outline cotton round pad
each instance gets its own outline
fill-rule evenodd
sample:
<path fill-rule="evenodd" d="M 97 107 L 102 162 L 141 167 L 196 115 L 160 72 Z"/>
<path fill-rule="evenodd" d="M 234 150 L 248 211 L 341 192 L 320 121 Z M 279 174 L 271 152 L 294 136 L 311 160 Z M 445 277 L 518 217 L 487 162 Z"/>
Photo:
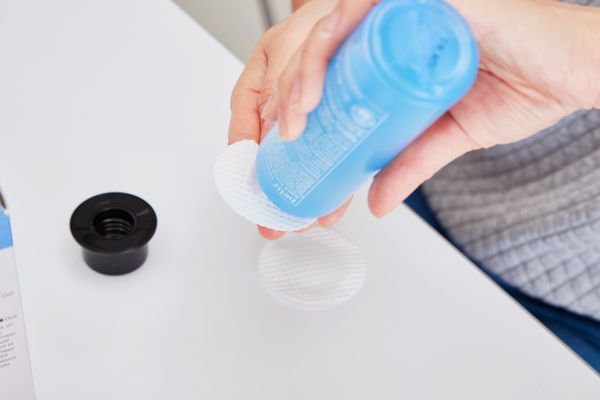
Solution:
<path fill-rule="evenodd" d="M 243 140 L 228 146 L 226 150 L 220 154 L 216 161 L 214 171 L 216 186 L 221 196 L 228 205 L 241 216 L 254 223 L 269 228 L 284 231 L 294 231 L 308 226 L 314 222 L 316 218 L 301 218 L 290 215 L 281 210 L 268 199 L 261 189 L 256 176 L 255 162 L 259 144 L 251 140 Z"/>
<path fill-rule="evenodd" d="M 316 228 L 306 233 L 295 235 L 289 235 L 277 241 L 267 243 L 261 252 L 259 260 L 259 266 L 262 279 L 268 291 L 277 298 L 285 302 L 305 308 L 321 308 L 335 306 L 353 297 L 363 286 L 367 273 L 367 267 L 358 247 L 336 231 Z"/>

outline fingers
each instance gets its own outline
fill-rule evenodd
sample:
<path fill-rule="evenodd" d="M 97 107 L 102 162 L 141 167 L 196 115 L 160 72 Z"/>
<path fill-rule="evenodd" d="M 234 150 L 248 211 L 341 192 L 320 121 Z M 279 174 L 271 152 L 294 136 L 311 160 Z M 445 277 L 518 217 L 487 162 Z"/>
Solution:
<path fill-rule="evenodd" d="M 290 62 L 293 56 L 309 34 L 313 25 L 310 21 L 316 21 L 321 16 L 330 12 L 334 5 L 331 0 L 316 3 L 295 13 L 296 18 L 291 18 L 283 24 L 272 28 L 265 36 L 265 51 L 268 56 L 268 67 L 259 98 L 259 110 L 261 114 L 261 139 L 272 128 L 278 117 L 278 107 L 277 84 L 282 72 Z"/>
<path fill-rule="evenodd" d="M 317 226 L 320 226 L 324 228 L 328 228 L 332 226 L 343 217 L 349 206 L 351 204 L 352 198 L 350 198 L 341 206 L 333 212 L 320 218 L 309 226 L 296 231 L 294 233 L 304 233 Z"/>
<path fill-rule="evenodd" d="M 302 234 L 317 226 L 320 226 L 324 228 L 328 228 L 332 226 L 340 220 L 346 212 L 350 204 L 351 204 L 352 198 L 350 198 L 341 206 L 333 212 L 327 215 L 320 218 L 307 227 L 294 231 L 294 233 Z M 264 227 L 258 226 L 259 233 L 265 238 L 271 240 L 276 240 L 284 236 L 285 232 L 279 231 Z"/>
<path fill-rule="evenodd" d="M 373 214 L 378 217 L 384 216 L 392 210 L 420 185 L 444 166 L 465 153 L 480 147 L 477 143 L 467 135 L 448 112 L 437 121 L 426 131 L 422 134 L 380 172 L 375 177 L 369 192 L 369 206 Z"/>
<path fill-rule="evenodd" d="M 263 107 L 260 111 L 261 119 L 261 123 L 260 142 L 264 138 L 267 133 L 272 129 L 276 122 L 278 118 L 278 101 L 279 103 L 277 92 L 274 92 L 266 101 Z"/>
<path fill-rule="evenodd" d="M 306 232 L 313 228 L 314 227 L 318 225 L 318 224 L 317 220 L 310 225 L 308 226 L 295 231 L 293 232 L 296 233 L 301 234 Z"/>
<path fill-rule="evenodd" d="M 350 198 L 341 206 L 333 212 L 327 215 L 320 218 L 316 221 L 307 227 L 298 230 L 293 232 L 301 234 L 308 231 L 312 228 L 318 225 L 324 228 L 328 228 L 335 224 L 344 215 L 352 201 L 352 198 Z M 284 236 L 285 232 L 280 231 L 268 228 L 258 225 L 257 227 L 259 232 L 262 237 L 268 240 L 276 240 Z"/>
<path fill-rule="evenodd" d="M 285 47 L 278 46 L 277 57 L 269 57 L 267 71 L 260 91 L 258 108 L 260 113 L 261 125 L 260 139 L 262 139 L 270 130 L 278 119 L 278 110 L 279 98 L 277 90 L 277 83 L 282 72 L 292 57 L 299 44 L 288 43 Z"/>
<path fill-rule="evenodd" d="M 268 228 L 259 225 L 257 226 L 259 234 L 264 238 L 268 240 L 276 240 L 284 236 L 284 232 Z"/>
<path fill-rule="evenodd" d="M 284 140 L 294 140 L 300 135 L 306 125 L 306 114 L 317 106 L 322 95 L 323 85 L 329 61 L 339 46 L 377 2 L 373 0 L 341 0 L 335 10 L 316 24 L 302 46 L 296 53 L 281 76 L 278 86 L 280 98 L 279 111 L 280 134 Z"/>
<path fill-rule="evenodd" d="M 229 129 L 229 144 L 242 140 L 253 140 L 259 143 L 263 126 L 260 115 L 261 99 L 261 95 L 267 72 L 267 61 L 261 49 L 257 49 L 250 59 L 239 79 L 232 93 L 231 102 L 231 110 L 232 112 Z M 284 232 L 258 226 L 258 230 L 261 236 L 269 240 L 276 240 L 283 236 Z M 268 90 L 264 97 L 268 102 Z"/>
<path fill-rule="evenodd" d="M 318 219 L 318 223 L 321 227 L 328 228 L 332 226 L 340 220 L 346 212 L 352 201 L 352 196 L 341 206 L 333 212 Z"/>
<path fill-rule="evenodd" d="M 255 51 L 241 75 L 233 90 L 231 98 L 231 115 L 228 138 L 228 143 L 231 144 L 240 140 L 250 139 L 258 142 L 260 134 L 261 128 L 260 118 L 258 108 L 259 95 L 264 79 L 267 67 L 266 58 L 262 51 Z"/>
<path fill-rule="evenodd" d="M 379 1 L 369 0 L 341 0 L 336 10 L 321 20 L 313 29 L 303 46 L 300 71 L 298 79 L 301 83 L 299 103 L 299 109 L 304 112 L 308 112 L 315 108 L 320 101 L 325 77 L 329 61 L 342 43 L 353 31 L 371 9 Z"/>
<path fill-rule="evenodd" d="M 306 121 L 306 113 L 300 112 L 298 103 L 300 91 L 300 86 L 295 77 L 299 74 L 300 62 L 302 55 L 301 49 L 299 49 L 292 58 L 286 69 L 282 74 L 278 82 L 278 93 L 279 99 L 278 104 L 279 128 L 279 132 L 281 139 L 288 140 L 292 140 L 296 138 L 304 128 Z"/>
<path fill-rule="evenodd" d="M 328 61 L 339 45 L 368 11 L 376 1 L 370 0 L 341 0 L 334 11 L 315 25 L 306 42 L 305 50 L 298 49 L 298 43 L 293 40 L 284 41 L 283 47 L 277 47 L 279 56 L 267 59 L 266 54 L 271 47 L 257 48 L 239 79 L 232 94 L 231 105 L 232 114 L 229 131 L 229 144 L 245 139 L 260 141 L 279 119 L 282 136 L 289 132 L 295 132 L 296 138 L 305 126 L 307 112 L 316 106 L 320 97 Z M 337 211 L 320 219 L 319 223 L 323 226 L 330 226 L 342 216 L 348 206 L 348 202 Z M 285 233 L 259 226 L 259 233 L 264 237 L 271 240 L 280 238 Z M 310 89 L 306 104 L 302 103 L 300 93 L 304 90 L 298 81 L 304 77 Z M 333 1 L 323 3 L 323 7 L 315 9 L 314 12 L 329 12 L 334 5 Z M 283 120 L 281 110 L 285 110 L 294 113 L 290 120 Z M 304 67 L 314 72 L 315 76 L 301 73 Z M 311 29 L 310 25 L 306 25 L 306 32 Z M 308 60 L 305 66 L 304 57 Z M 273 35 L 279 33 L 274 30 Z"/>

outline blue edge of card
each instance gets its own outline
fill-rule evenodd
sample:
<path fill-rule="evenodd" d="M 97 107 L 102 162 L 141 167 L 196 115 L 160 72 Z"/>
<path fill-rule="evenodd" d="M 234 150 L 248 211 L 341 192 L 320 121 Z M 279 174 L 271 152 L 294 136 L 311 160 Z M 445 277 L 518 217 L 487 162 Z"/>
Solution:
<path fill-rule="evenodd" d="M 10 220 L 8 215 L 6 211 L 5 211 L 0 204 L 0 250 L 12 246 L 12 238 L 10 224 Z"/>

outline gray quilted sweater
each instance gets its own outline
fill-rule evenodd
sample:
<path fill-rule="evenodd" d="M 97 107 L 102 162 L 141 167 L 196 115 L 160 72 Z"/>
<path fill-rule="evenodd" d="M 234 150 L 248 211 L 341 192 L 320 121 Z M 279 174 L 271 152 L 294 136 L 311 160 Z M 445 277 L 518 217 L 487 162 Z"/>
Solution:
<path fill-rule="evenodd" d="M 452 239 L 485 268 L 526 293 L 549 303 L 600 320 L 600 110 L 582 110 L 564 119 L 554 126 L 520 142 L 469 153 L 446 167 L 423 185 L 423 190 L 433 211 Z M 582 0 L 569 2 L 600 7 L 600 0 Z"/>

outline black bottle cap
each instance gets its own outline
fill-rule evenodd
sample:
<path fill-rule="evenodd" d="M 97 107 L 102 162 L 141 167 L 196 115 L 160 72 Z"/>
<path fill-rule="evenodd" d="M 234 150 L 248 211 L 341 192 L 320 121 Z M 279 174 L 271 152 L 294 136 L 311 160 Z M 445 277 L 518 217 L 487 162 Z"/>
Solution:
<path fill-rule="evenodd" d="M 148 254 L 148 243 L 155 233 L 157 226 L 157 217 L 151 206 L 141 198 L 125 193 L 106 193 L 92 197 L 84 202 L 73 212 L 70 223 L 71 234 L 83 249 L 83 256 L 87 265 L 97 272 L 108 275 L 122 275 L 134 271 L 144 263 Z"/>

